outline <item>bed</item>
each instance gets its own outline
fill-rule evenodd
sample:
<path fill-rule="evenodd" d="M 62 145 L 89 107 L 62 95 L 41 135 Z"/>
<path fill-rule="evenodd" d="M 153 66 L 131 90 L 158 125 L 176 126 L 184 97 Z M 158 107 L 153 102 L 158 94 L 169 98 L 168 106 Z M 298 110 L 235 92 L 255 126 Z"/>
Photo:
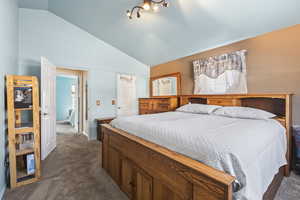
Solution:
<path fill-rule="evenodd" d="M 150 115 L 127 117 L 113 121 L 111 125 L 105 125 L 103 129 L 102 166 L 129 197 L 131 199 L 145 200 L 152 199 L 158 200 L 163 199 L 191 199 L 196 200 L 205 199 L 209 200 L 218 199 L 273 199 L 284 175 L 288 176 L 290 169 L 290 155 L 291 137 L 290 133 L 291 113 L 291 94 L 268 94 L 252 95 L 196 95 L 180 97 L 180 104 L 184 105 L 190 102 L 197 103 L 227 106 L 243 106 L 257 108 L 272 112 L 278 116 L 271 120 L 254 120 L 238 119 L 215 116 L 176 112 L 172 112 Z M 279 158 L 286 153 L 285 157 Z"/>

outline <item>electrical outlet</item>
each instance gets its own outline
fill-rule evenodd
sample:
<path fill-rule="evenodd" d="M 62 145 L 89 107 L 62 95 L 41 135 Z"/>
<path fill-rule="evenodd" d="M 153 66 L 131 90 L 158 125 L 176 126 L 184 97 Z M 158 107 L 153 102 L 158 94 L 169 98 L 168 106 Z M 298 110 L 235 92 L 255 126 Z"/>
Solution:
<path fill-rule="evenodd" d="M 100 106 L 101 103 L 100 100 L 96 100 L 96 105 L 99 106 Z"/>

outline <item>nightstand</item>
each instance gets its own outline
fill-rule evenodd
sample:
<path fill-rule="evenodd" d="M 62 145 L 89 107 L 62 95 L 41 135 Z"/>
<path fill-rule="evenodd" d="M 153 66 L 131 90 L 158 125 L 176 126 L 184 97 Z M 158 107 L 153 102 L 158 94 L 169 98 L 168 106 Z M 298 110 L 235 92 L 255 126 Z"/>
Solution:
<path fill-rule="evenodd" d="M 116 118 L 114 117 L 108 117 L 106 118 L 97 118 L 95 119 L 97 124 L 97 139 L 101 141 L 102 141 L 102 135 L 101 124 L 108 124 L 114 119 Z"/>

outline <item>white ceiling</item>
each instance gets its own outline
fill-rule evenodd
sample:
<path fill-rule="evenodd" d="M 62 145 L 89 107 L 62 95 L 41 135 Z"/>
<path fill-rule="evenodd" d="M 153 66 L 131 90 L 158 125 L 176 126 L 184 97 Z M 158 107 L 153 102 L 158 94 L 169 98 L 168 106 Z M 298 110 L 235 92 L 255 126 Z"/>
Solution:
<path fill-rule="evenodd" d="M 255 36 L 264 33 L 300 23 L 300 0 L 186 0 L 169 0 L 170 4 L 170 8 L 161 8 L 159 12 L 155 13 L 143 13 L 140 19 L 129 20 L 126 16 L 126 11 L 143 0 L 49 0 L 48 5 L 46 0 L 20 0 L 22 7 L 47 9 L 57 15 L 78 26 L 102 40 L 106 42 L 144 63 L 152 66 L 225 44 Z"/>

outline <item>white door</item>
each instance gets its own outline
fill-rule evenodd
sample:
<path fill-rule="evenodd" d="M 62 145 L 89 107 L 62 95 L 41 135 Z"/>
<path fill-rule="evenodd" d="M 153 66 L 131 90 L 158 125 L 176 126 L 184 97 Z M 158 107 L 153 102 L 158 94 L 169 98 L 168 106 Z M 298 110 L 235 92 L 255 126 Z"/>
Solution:
<path fill-rule="evenodd" d="M 136 76 L 118 74 L 117 79 L 117 115 L 120 116 L 124 116 L 137 114 L 137 107 L 136 88 Z"/>
<path fill-rule="evenodd" d="M 43 56 L 41 59 L 41 155 L 42 161 L 55 149 L 56 145 L 56 88 L 56 67 Z"/>

